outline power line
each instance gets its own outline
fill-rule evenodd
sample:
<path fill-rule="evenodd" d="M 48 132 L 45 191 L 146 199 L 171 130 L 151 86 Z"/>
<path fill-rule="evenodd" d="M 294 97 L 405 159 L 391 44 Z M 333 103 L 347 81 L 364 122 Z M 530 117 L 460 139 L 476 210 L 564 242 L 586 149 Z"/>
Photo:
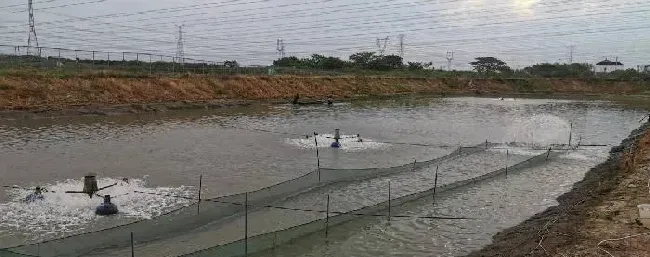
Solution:
<path fill-rule="evenodd" d="M 0 9 L 3 9 L 17 7 L 21 7 L 25 5 L 23 4 L 13 4 L 15 5 L 0 6 Z M 58 1 L 62 1 L 60 0 L 46 0 L 44 1 L 43 1 L 35 2 L 39 4 L 53 2 Z"/>
<path fill-rule="evenodd" d="M 251 43 L 253 43 L 252 41 Z"/>
<path fill-rule="evenodd" d="M 299 43 L 304 43 L 302 44 L 307 45 L 307 42 L 296 42 Z M 243 44 L 238 44 L 241 45 Z"/>

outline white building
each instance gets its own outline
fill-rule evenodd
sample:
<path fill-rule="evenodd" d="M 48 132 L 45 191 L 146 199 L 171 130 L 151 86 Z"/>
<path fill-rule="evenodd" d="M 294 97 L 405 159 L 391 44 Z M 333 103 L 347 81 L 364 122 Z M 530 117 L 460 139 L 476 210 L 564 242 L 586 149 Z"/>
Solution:
<path fill-rule="evenodd" d="M 621 62 L 617 61 L 611 61 L 607 59 L 606 59 L 602 61 L 601 61 L 596 64 L 596 72 L 599 73 L 604 73 L 611 72 L 616 70 L 620 70 L 624 69 L 624 65 Z"/>

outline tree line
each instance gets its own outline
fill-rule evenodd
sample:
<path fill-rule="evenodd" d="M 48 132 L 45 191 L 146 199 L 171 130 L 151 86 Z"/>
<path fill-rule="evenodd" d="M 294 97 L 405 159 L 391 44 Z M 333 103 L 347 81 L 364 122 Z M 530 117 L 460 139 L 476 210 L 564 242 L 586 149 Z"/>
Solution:
<path fill-rule="evenodd" d="M 293 56 L 281 58 L 273 62 L 274 67 L 289 67 L 299 69 L 346 70 L 344 69 L 372 70 L 381 71 L 397 70 L 420 71 L 431 71 L 435 70 L 431 62 L 404 62 L 403 58 L 397 55 L 379 55 L 373 52 L 359 52 L 349 56 L 349 60 L 343 60 L 338 57 L 326 56 L 318 54 L 313 54 L 309 57 L 305 58 L 300 58 Z M 559 63 L 544 63 L 532 65 L 519 70 L 514 70 L 503 61 L 495 57 L 476 57 L 475 61 L 468 63 L 473 67 L 473 71 L 481 75 L 490 76 L 526 76 L 550 78 L 580 78 L 591 77 L 595 75 L 594 66 L 590 64 L 584 63 L 561 64 Z M 625 69 L 610 72 L 605 75 L 609 78 L 631 78 L 649 76 L 634 69 Z"/>
<path fill-rule="evenodd" d="M 419 62 L 409 62 L 405 65 L 401 56 L 395 55 L 378 55 L 373 52 L 359 52 L 349 56 L 349 61 L 343 60 L 337 57 L 327 56 L 317 54 L 313 54 L 309 57 L 305 58 L 300 58 L 293 56 L 281 58 L 273 62 L 274 67 L 286 67 L 310 69 L 323 69 L 338 70 L 352 68 L 368 70 L 376 70 L 381 71 L 405 69 L 406 68 L 412 70 L 420 70 L 427 69 L 432 66 L 432 62 L 427 63 Z"/>

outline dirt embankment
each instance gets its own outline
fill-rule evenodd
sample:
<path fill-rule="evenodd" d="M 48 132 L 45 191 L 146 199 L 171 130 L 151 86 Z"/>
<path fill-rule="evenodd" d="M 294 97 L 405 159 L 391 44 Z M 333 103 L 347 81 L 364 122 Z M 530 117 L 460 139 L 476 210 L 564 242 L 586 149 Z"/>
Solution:
<path fill-rule="evenodd" d="M 650 131 L 648 131 L 650 124 L 646 124 L 636 130 L 617 147 L 613 148 L 607 161 L 591 169 L 582 181 L 576 183 L 571 191 L 564 194 L 558 198 L 559 205 L 536 215 L 516 226 L 499 233 L 493 237 L 493 243 L 479 251 L 473 253 L 467 256 L 617 256 L 650 256 L 650 231 L 638 221 L 638 204 L 650 204 Z"/>
<path fill-rule="evenodd" d="M 337 99 L 367 96 L 406 94 L 503 94 L 514 93 L 555 94 L 633 94 L 642 92 L 638 82 L 618 82 L 598 80 L 548 79 L 476 79 L 462 78 L 440 79 L 407 78 L 345 77 L 295 77 L 285 76 L 269 77 L 265 76 L 199 77 L 173 78 L 156 77 L 142 78 L 131 78 L 99 77 L 95 78 L 75 77 L 70 78 L 10 76 L 0 76 L 0 110 L 15 110 L 44 111 L 85 108 L 89 110 L 108 107 L 120 106 L 120 110 L 148 111 L 166 108 L 204 108 L 217 107 L 229 104 L 265 100 L 277 100 L 288 101 L 297 93 L 303 98 L 323 99 L 331 95 Z"/>

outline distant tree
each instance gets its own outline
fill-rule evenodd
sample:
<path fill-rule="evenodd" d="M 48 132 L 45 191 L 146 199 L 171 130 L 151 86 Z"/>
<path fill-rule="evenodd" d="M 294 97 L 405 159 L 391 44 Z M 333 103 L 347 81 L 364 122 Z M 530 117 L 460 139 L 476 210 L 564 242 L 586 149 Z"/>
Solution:
<path fill-rule="evenodd" d="M 322 68 L 323 63 L 324 61 L 327 57 L 323 55 L 317 54 L 312 54 L 310 58 L 307 58 L 303 59 L 303 63 L 309 67 L 310 68 Z"/>
<path fill-rule="evenodd" d="M 423 70 L 424 68 L 423 64 L 420 62 L 407 62 L 407 66 L 409 70 Z"/>
<path fill-rule="evenodd" d="M 291 57 L 285 57 L 274 61 L 273 64 L 274 66 L 283 67 L 293 67 L 300 68 L 304 66 L 303 61 L 298 58 L 294 56 L 289 56 Z"/>
<path fill-rule="evenodd" d="M 639 78 L 641 74 L 635 69 L 631 68 L 627 68 L 629 69 L 621 70 L 616 70 L 611 72 L 607 74 L 607 77 L 615 79 L 630 79 Z"/>
<path fill-rule="evenodd" d="M 368 68 L 378 70 L 382 70 L 399 69 L 403 68 L 403 61 L 402 57 L 395 55 L 386 55 L 384 56 L 378 56 L 369 62 L 371 63 L 368 64 Z"/>
<path fill-rule="evenodd" d="M 537 64 L 529 67 L 525 67 L 523 71 L 527 74 L 530 75 L 542 77 L 586 77 L 592 75 L 592 65 L 588 64 L 573 63 L 571 64 L 557 64 L 543 63 L 541 64 Z"/>
<path fill-rule="evenodd" d="M 427 69 L 432 66 L 432 62 L 425 63 L 421 62 L 407 62 L 407 66 L 409 70 L 420 70 Z"/>
<path fill-rule="evenodd" d="M 239 65 L 237 61 L 235 60 L 231 61 L 227 60 L 225 61 L 224 61 L 223 65 L 226 67 L 231 68 L 235 68 L 239 67 Z"/>
<path fill-rule="evenodd" d="M 326 57 L 325 59 L 321 60 L 321 67 L 324 69 L 342 69 L 350 65 L 349 64 L 349 63 L 337 57 Z"/>
<path fill-rule="evenodd" d="M 374 52 L 358 52 L 360 53 L 351 54 L 349 58 L 353 65 L 357 67 L 364 68 L 368 68 L 369 65 L 376 57 Z"/>
<path fill-rule="evenodd" d="M 480 73 L 493 73 L 497 72 L 504 73 L 511 71 L 510 67 L 508 67 L 506 63 L 494 57 L 477 57 L 475 62 L 468 63 L 473 66 L 476 71 Z"/>

